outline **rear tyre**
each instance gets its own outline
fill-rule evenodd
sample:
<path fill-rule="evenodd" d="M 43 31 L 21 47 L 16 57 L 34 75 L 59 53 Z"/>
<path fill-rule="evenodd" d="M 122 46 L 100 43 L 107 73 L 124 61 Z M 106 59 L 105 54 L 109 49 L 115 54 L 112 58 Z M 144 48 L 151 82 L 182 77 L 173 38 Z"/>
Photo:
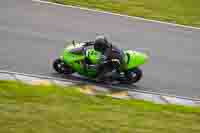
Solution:
<path fill-rule="evenodd" d="M 125 73 L 125 80 L 122 80 L 121 83 L 130 84 L 136 83 L 137 82 L 142 78 L 143 74 L 142 70 L 138 68 L 133 68 L 135 69 L 129 70 L 129 71 Z"/>
<path fill-rule="evenodd" d="M 61 59 L 56 59 L 55 61 L 54 59 L 53 66 L 54 70 L 59 73 L 62 74 L 72 74 L 73 72 L 70 67 L 65 64 Z"/>

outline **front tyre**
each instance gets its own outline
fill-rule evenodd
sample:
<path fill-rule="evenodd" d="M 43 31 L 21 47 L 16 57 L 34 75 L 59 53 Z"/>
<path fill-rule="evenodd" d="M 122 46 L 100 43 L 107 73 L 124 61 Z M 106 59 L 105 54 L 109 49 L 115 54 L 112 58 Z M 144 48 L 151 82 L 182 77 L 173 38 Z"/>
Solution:
<path fill-rule="evenodd" d="M 138 82 L 141 78 L 142 78 L 143 74 L 142 70 L 139 68 L 135 68 L 131 70 L 130 70 L 125 73 L 125 78 L 126 80 L 121 81 L 122 83 L 131 84 Z"/>
<path fill-rule="evenodd" d="M 69 69 L 71 68 L 66 65 L 65 64 L 61 59 L 56 59 L 55 61 L 54 59 L 53 66 L 54 70 L 59 73 L 62 74 L 72 74 L 73 73 L 71 69 Z"/>

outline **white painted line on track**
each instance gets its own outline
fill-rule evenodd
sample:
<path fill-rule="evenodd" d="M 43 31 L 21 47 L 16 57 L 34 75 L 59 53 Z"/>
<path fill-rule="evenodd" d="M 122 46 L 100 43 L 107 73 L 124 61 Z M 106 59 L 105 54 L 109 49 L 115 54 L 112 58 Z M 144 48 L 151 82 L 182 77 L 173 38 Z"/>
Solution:
<path fill-rule="evenodd" d="M 83 10 L 94 12 L 96 12 L 104 14 L 108 14 L 118 16 L 129 18 L 133 19 L 137 19 L 138 20 L 150 22 L 162 24 L 174 26 L 182 28 L 186 28 L 200 30 L 200 27 L 196 27 L 184 25 L 172 23 L 162 21 L 147 19 L 141 17 L 131 16 L 121 14 L 115 13 L 104 11 L 97 9 L 91 9 L 83 7 L 69 5 L 65 5 L 51 2 L 47 1 L 39 0 L 31 0 L 34 2 L 38 2 L 48 4 L 59 6 L 70 8 L 78 9 Z"/>
<path fill-rule="evenodd" d="M 167 94 L 160 94 L 144 92 L 141 92 L 133 90 L 117 90 L 113 91 L 109 90 L 111 89 L 110 87 L 102 86 L 99 89 L 99 86 L 95 84 L 82 84 L 83 82 L 84 81 L 79 81 L 79 85 L 80 83 L 83 85 L 85 85 L 79 89 L 81 89 L 80 91 L 87 94 L 95 95 L 99 93 L 100 94 L 102 94 L 113 97 L 113 98 L 128 99 L 138 99 L 142 100 L 149 101 L 159 104 L 173 104 L 189 106 L 199 106 L 200 104 L 199 105 L 200 100 L 198 99 L 186 98 L 178 96 L 171 96 Z M 33 85 L 55 85 L 53 84 L 65 86 L 75 85 L 77 84 L 77 80 L 75 83 L 75 81 L 61 80 L 53 78 L 48 78 L 44 76 L 42 77 L 39 75 L 35 75 L 19 73 L 6 71 L 1 71 L 0 69 L 0 80 L 13 80 L 22 82 L 27 83 Z M 116 89 L 114 88 L 112 86 L 112 89 Z"/>
<path fill-rule="evenodd" d="M 92 85 L 96 85 L 95 83 L 92 83 L 84 81 L 71 79 L 65 79 L 57 77 L 49 76 L 42 75 L 30 74 L 18 72 L 6 70 L 0 70 L 0 74 L 5 74 L 20 75 L 27 77 L 40 78 L 48 80 L 48 79 L 51 80 L 56 80 L 64 82 L 70 82 L 79 84 L 80 83 L 87 83 Z M 132 89 L 126 87 L 114 86 L 107 86 L 97 85 L 98 87 L 117 89 L 121 89 L 123 88 L 130 91 L 134 91 L 135 92 L 148 94 L 153 95 L 163 96 L 174 97 L 181 99 L 185 99 L 192 100 L 200 101 L 200 99 L 199 98 L 195 98 L 182 96 L 174 95 L 166 93 L 159 93 L 151 91 L 147 91 Z"/>

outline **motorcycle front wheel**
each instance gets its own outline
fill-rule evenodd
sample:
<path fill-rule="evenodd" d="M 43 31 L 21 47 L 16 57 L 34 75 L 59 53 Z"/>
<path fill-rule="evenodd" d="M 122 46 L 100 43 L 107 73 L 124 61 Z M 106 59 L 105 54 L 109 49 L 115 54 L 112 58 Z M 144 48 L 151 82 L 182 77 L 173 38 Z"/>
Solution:
<path fill-rule="evenodd" d="M 142 70 L 139 68 L 135 68 L 131 70 L 130 70 L 125 73 L 125 77 L 119 82 L 126 84 L 133 84 L 137 82 L 142 78 L 143 74 Z"/>

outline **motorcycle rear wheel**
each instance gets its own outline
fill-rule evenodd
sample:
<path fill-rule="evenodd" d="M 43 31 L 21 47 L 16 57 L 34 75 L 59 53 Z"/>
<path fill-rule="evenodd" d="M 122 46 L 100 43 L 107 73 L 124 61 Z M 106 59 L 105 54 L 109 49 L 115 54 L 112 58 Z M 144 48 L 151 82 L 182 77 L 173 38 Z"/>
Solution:
<path fill-rule="evenodd" d="M 53 66 L 54 70 L 59 73 L 62 74 L 72 74 L 73 72 L 70 67 L 65 64 L 61 59 L 56 59 L 55 61 L 54 59 Z"/>

